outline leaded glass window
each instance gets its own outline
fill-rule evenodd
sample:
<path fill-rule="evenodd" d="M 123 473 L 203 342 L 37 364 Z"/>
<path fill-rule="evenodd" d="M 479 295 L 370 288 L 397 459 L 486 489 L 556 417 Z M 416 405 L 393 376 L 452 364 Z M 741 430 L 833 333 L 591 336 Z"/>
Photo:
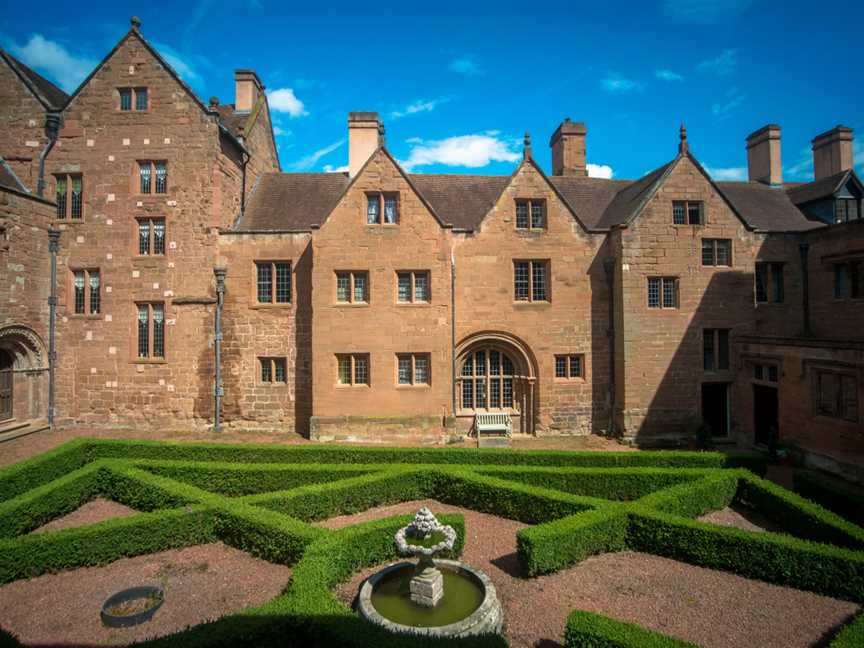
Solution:
<path fill-rule="evenodd" d="M 369 301 L 368 282 L 368 273 L 356 271 L 341 271 L 336 273 L 336 301 L 342 303 L 365 303 Z"/>
<path fill-rule="evenodd" d="M 465 410 L 514 408 L 514 364 L 506 353 L 493 348 L 474 351 L 468 354 L 463 358 L 460 372 L 461 380 L 460 394 L 461 408 Z"/>
<path fill-rule="evenodd" d="M 534 260 L 530 261 L 514 261 L 514 300 L 519 301 L 549 301 L 548 284 L 548 261 L 542 260 Z"/>
<path fill-rule="evenodd" d="M 399 354 L 397 357 L 397 383 L 400 385 L 427 385 L 429 382 L 429 356 L 426 354 Z"/>
<path fill-rule="evenodd" d="M 265 261 L 256 263 L 257 276 L 256 281 L 256 293 L 258 303 L 266 303 L 285 304 L 290 303 L 292 290 L 291 262 L 275 262 Z"/>
<path fill-rule="evenodd" d="M 337 360 L 337 380 L 340 385 L 369 385 L 369 358 L 367 354 L 340 354 L 336 356 Z"/>
<path fill-rule="evenodd" d="M 402 271 L 397 273 L 397 301 L 401 303 L 422 302 L 428 302 L 430 299 L 429 282 L 429 273 L 426 271 Z"/>

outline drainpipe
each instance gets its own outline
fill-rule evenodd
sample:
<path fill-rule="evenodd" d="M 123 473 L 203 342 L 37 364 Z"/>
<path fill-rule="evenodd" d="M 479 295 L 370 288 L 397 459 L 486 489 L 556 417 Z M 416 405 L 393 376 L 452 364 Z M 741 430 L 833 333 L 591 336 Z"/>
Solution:
<path fill-rule="evenodd" d="M 56 288 L 57 280 L 57 256 L 61 231 L 50 227 L 48 231 L 49 239 L 49 249 L 51 262 L 50 277 L 50 295 L 48 300 L 49 308 L 49 351 L 48 355 L 49 369 L 49 386 L 47 419 L 49 426 L 53 429 L 55 418 L 55 395 L 56 391 L 55 380 L 56 354 L 56 317 L 57 295 Z"/>
<path fill-rule="evenodd" d="M 48 138 L 48 142 L 39 157 L 39 165 L 37 185 L 37 196 L 43 197 L 46 184 L 44 176 L 45 172 L 45 160 L 55 144 L 59 133 L 59 129 L 61 118 L 59 113 L 53 112 L 49 112 L 46 116 L 45 133 Z"/>
<path fill-rule="evenodd" d="M 451 244 L 451 293 L 450 297 L 451 303 L 451 407 L 455 425 L 456 413 L 456 316 L 456 302 L 455 295 L 456 273 L 456 267 L 454 250 Z"/>
<path fill-rule="evenodd" d="M 615 321 L 614 298 L 615 258 L 606 258 L 603 264 L 607 283 L 609 307 L 609 318 L 607 335 L 609 347 L 609 359 L 610 363 L 609 374 L 609 388 L 610 392 L 609 403 L 609 421 L 608 432 L 610 436 L 614 433 L 614 414 L 616 401 L 615 358 Z"/>
<path fill-rule="evenodd" d="M 216 280 L 216 289 L 217 297 L 215 317 L 215 332 L 214 337 L 215 359 L 215 376 L 214 395 L 215 399 L 214 416 L 214 432 L 218 433 L 221 432 L 221 404 L 224 393 L 221 374 L 222 309 L 224 300 L 225 286 L 225 277 L 227 273 L 227 269 L 223 267 L 214 267 L 214 273 Z"/>
<path fill-rule="evenodd" d="M 242 217 L 245 211 L 246 189 L 246 185 L 247 165 L 251 158 L 251 156 L 245 153 L 241 153 L 242 161 L 241 168 L 242 172 L 241 187 L 241 195 L 240 216 Z"/>
<path fill-rule="evenodd" d="M 802 241 L 799 245 L 799 249 L 801 272 L 802 298 L 803 326 L 803 335 L 808 338 L 813 336 L 811 325 L 809 295 L 809 278 L 808 261 L 809 243 Z"/>

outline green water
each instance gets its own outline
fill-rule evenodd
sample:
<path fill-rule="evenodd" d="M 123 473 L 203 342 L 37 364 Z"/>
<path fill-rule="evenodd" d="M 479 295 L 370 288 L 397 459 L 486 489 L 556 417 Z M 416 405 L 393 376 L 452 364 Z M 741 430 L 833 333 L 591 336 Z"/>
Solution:
<path fill-rule="evenodd" d="M 406 538 L 406 543 L 410 545 L 419 546 L 426 548 L 429 548 L 443 541 L 446 537 L 442 531 L 433 531 L 428 538 L 421 538 L 408 535 Z"/>
<path fill-rule="evenodd" d="M 475 611 L 483 601 L 484 594 L 482 588 L 473 577 L 442 568 L 444 595 L 440 602 L 433 609 L 414 604 L 410 599 L 410 580 L 414 573 L 413 565 L 404 569 L 393 572 L 379 582 L 371 596 L 372 604 L 381 615 L 392 622 L 404 625 L 423 627 L 438 627 L 461 621 Z"/>

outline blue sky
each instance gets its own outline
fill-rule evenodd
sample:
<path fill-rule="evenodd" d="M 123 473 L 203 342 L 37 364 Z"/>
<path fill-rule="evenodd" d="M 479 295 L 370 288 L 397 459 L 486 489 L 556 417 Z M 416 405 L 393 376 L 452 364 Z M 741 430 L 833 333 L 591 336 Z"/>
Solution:
<path fill-rule="evenodd" d="M 746 175 L 745 136 L 772 121 L 782 125 L 784 178 L 789 182 L 812 179 L 810 139 L 840 122 L 855 129 L 862 144 L 856 146 L 856 169 L 864 175 L 864 87 L 859 72 L 864 2 L 760 2 L 756 0 L 649 0 L 641 2 L 470 2 L 285 3 L 272 0 L 201 0 L 171 4 L 96 0 L 71 7 L 65 2 L 43 1 L 38 12 L 25 3 L 10 3 L 0 18 L 0 45 L 66 89 L 72 90 L 128 29 L 130 15 L 140 15 L 143 33 L 204 99 L 216 94 L 224 104 L 233 101 L 233 69 L 251 67 L 259 73 L 270 93 L 283 171 L 336 170 L 347 163 L 347 112 L 376 109 L 386 121 L 388 149 L 413 172 L 509 174 L 520 157 L 522 135 L 527 129 L 533 136 L 535 158 L 549 170 L 549 137 L 564 117 L 588 123 L 588 161 L 593 174 L 635 178 L 675 157 L 680 122 L 687 124 L 692 151 L 717 179 L 743 179 Z"/>

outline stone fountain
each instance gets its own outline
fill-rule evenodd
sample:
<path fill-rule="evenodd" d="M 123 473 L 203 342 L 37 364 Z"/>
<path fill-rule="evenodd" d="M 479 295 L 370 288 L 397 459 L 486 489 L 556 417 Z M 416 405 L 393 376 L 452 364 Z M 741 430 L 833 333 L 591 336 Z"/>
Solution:
<path fill-rule="evenodd" d="M 365 581 L 362 585 L 358 601 L 358 610 L 364 618 L 393 632 L 443 637 L 460 637 L 490 633 L 500 633 L 503 621 L 503 613 L 494 585 L 483 572 L 458 561 L 434 558 L 439 554 L 453 549 L 456 541 L 456 531 L 450 526 L 441 524 L 430 510 L 424 506 L 410 524 L 398 530 L 394 538 L 399 553 L 418 558 L 418 563 L 406 562 L 391 564 Z"/>

